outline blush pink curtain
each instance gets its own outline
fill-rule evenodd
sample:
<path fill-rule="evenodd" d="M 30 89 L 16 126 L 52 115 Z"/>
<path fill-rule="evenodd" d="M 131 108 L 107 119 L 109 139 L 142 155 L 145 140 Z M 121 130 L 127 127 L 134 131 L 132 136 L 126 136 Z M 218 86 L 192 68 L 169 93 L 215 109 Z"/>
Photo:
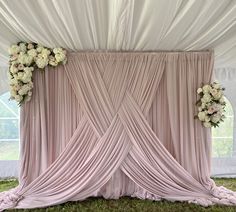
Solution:
<path fill-rule="evenodd" d="M 34 75 L 34 94 L 31 101 L 23 105 L 21 112 L 21 163 L 20 186 L 7 192 L 0 193 L 0 210 L 8 208 L 30 208 L 45 207 L 71 201 L 83 200 L 91 196 L 102 196 L 106 198 L 118 198 L 126 195 L 146 199 L 158 200 L 165 199 L 173 201 L 188 201 L 206 206 L 214 204 L 224 204 L 229 205 L 236 204 L 236 193 L 221 187 L 216 187 L 210 176 L 211 140 L 210 131 L 202 126 L 194 117 L 196 113 L 196 90 L 201 84 L 210 82 L 213 68 L 213 57 L 212 52 L 188 52 L 150 53 L 89 52 L 85 53 L 69 53 L 68 64 L 52 69 L 48 69 L 44 72 L 36 71 Z"/>

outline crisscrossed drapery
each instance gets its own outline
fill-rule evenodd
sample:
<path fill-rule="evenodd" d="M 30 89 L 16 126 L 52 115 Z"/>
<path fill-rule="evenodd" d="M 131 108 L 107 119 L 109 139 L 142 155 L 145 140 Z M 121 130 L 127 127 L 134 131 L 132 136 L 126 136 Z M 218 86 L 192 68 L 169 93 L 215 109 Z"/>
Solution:
<path fill-rule="evenodd" d="M 172 200 L 189 201 L 204 205 L 209 205 L 214 203 L 231 204 L 236 203 L 235 193 L 216 187 L 209 177 L 208 150 L 201 152 L 204 148 L 203 143 L 208 134 L 206 129 L 201 128 L 193 118 L 194 114 L 193 105 L 186 107 L 182 102 L 185 97 L 181 96 L 182 84 L 191 90 L 186 92 L 189 96 L 187 102 L 194 100 L 192 96 L 201 80 L 209 81 L 212 69 L 212 52 L 194 53 L 106 53 L 70 53 L 68 63 L 63 70 L 62 66 L 55 71 L 49 70 L 45 73 L 35 73 L 36 82 L 35 97 L 23 107 L 22 132 L 23 145 L 22 154 L 21 182 L 19 187 L 11 192 L 2 194 L 4 200 L 0 203 L 2 208 L 12 207 L 25 208 L 44 207 L 69 201 L 82 200 L 90 196 L 118 197 L 127 194 L 143 198 L 148 198 L 158 200 L 162 198 Z M 169 116 L 165 114 L 168 124 L 157 126 L 158 131 L 150 119 L 150 109 L 161 107 L 168 107 Z M 182 150 L 185 144 L 177 142 L 185 141 L 190 134 L 189 142 L 194 153 L 190 163 L 196 164 L 192 168 L 185 162 Z M 107 192 L 117 176 L 125 180 L 130 187 L 126 191 Z M 162 129 L 167 137 L 165 128 L 169 128 L 172 139 L 173 157 L 167 149 L 172 146 L 158 139 L 158 135 Z M 187 125 L 182 123 L 185 119 L 191 125 L 189 134 L 183 133 L 183 128 Z M 53 77 L 57 75 L 61 82 L 55 87 Z M 64 100 L 60 106 L 56 105 L 62 96 Z M 61 133 L 60 127 L 65 127 L 65 134 Z M 190 77 L 191 82 L 186 82 L 186 75 Z M 180 71 L 177 77 L 177 70 L 185 70 L 186 74 Z M 199 155 L 203 156 L 201 160 L 195 161 Z M 57 123 L 56 116 L 63 118 Z M 186 160 L 190 157 L 186 151 Z M 45 85 L 43 92 L 39 90 Z M 192 126 L 193 121 L 198 128 Z M 63 125 L 62 120 L 68 120 Z M 172 83 L 167 84 L 166 79 Z M 49 104 L 51 100 L 55 105 Z M 82 114 L 77 112 L 82 109 Z M 184 109 L 188 110 L 184 115 Z M 56 95 L 57 89 L 60 94 Z M 200 74 L 205 72 L 206 76 Z M 188 83 L 193 84 L 192 88 Z M 47 94 L 45 98 L 42 94 Z M 168 104 L 163 106 L 163 102 Z M 28 116 L 33 113 L 33 117 Z M 67 122 L 72 124 L 67 126 Z M 61 139 L 58 135 L 63 135 Z M 199 139 L 194 137 L 199 135 Z M 166 92 L 167 96 L 162 95 Z M 32 164 L 36 165 L 33 169 Z"/>

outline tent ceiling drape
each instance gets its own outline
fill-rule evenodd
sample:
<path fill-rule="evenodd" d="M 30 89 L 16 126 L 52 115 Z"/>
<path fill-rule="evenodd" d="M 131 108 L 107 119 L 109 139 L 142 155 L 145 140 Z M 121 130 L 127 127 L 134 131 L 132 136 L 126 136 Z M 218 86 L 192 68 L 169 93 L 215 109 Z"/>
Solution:
<path fill-rule="evenodd" d="M 150 0 L 146 1 L 138 0 L 101 0 L 97 1 L 89 0 L 71 0 L 67 1 L 57 0 L 37 0 L 33 1 L 29 0 L 1 0 L 0 5 L 0 66 L 7 66 L 8 56 L 7 49 L 13 43 L 20 41 L 33 41 L 51 47 L 60 46 L 72 50 L 104 49 L 123 50 L 188 50 L 215 49 L 216 65 L 219 67 L 236 67 L 236 25 L 236 1 L 228 0 L 209 0 L 205 1 L 201 0 L 193 0 L 189 1 L 183 0 Z"/>

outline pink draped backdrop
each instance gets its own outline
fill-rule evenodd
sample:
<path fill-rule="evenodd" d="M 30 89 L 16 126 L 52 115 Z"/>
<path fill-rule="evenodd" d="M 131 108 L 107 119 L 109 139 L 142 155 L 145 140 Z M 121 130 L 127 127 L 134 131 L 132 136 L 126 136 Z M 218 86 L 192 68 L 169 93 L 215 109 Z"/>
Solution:
<path fill-rule="evenodd" d="M 196 111 L 195 103 L 197 98 L 196 89 L 203 83 L 209 83 L 212 77 L 213 63 L 213 52 L 185 52 L 151 53 L 128 52 L 124 53 L 114 52 L 89 52 L 85 53 L 69 53 L 67 65 L 34 72 L 34 90 L 32 100 L 21 107 L 21 170 L 19 179 L 20 185 L 16 188 L 6 192 L 0 193 L 0 210 L 7 208 L 28 208 L 45 207 L 70 201 L 82 200 L 91 196 L 102 196 L 106 198 L 118 198 L 122 196 L 131 196 L 144 199 L 180 201 L 188 201 L 206 206 L 214 204 L 236 204 L 236 194 L 222 187 L 216 187 L 214 183 L 210 178 L 211 138 L 210 130 L 203 128 L 200 122 L 194 118 Z"/>

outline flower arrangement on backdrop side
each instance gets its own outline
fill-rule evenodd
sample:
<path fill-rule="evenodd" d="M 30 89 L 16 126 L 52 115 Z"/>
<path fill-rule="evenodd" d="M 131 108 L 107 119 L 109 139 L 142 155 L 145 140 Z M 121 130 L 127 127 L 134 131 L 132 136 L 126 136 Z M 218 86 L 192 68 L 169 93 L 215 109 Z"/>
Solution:
<path fill-rule="evenodd" d="M 10 99 L 17 101 L 20 106 L 24 102 L 30 100 L 32 95 L 33 82 L 32 73 L 36 67 L 42 70 L 48 65 L 54 67 L 61 64 L 65 64 L 67 62 L 66 51 L 61 48 L 53 48 L 53 49 L 45 47 L 35 43 L 30 43 L 20 42 L 16 44 L 11 46 L 9 50 L 10 57 L 9 66 L 8 76 L 10 83 L 10 92 L 11 96 Z"/>
<path fill-rule="evenodd" d="M 203 124 L 203 126 L 208 128 L 213 127 L 218 127 L 220 123 L 224 121 L 225 117 L 224 113 L 225 111 L 226 102 L 224 98 L 223 92 L 225 89 L 221 87 L 221 85 L 217 82 L 212 82 L 214 83 L 203 85 L 202 87 L 198 88 L 197 93 L 200 97 L 196 104 L 198 107 L 198 115 L 195 117 L 198 118 Z"/>

